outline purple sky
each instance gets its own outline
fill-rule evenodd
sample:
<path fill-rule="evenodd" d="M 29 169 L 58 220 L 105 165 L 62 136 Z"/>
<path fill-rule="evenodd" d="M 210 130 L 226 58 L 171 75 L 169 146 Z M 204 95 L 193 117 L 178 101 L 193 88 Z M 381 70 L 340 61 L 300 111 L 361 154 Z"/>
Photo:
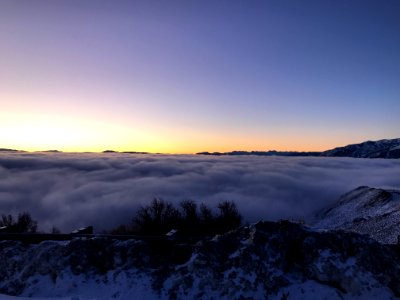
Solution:
<path fill-rule="evenodd" d="M 100 151 L 106 149 L 184 153 L 202 151 L 254 150 L 320 150 L 370 139 L 393 138 L 400 136 L 400 1 L 94 1 L 26 1 L 2 0 L 0 8 L 0 146 L 30 150 L 56 149 L 70 151 Z"/>

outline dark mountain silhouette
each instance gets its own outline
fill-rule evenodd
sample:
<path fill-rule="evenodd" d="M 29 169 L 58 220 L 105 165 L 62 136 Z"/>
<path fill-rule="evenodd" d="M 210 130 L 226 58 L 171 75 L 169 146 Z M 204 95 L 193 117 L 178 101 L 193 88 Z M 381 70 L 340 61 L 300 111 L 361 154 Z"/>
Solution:
<path fill-rule="evenodd" d="M 217 156 L 228 155 L 247 155 L 270 156 L 287 156 L 291 157 L 302 156 L 312 156 L 335 157 L 343 157 L 366 158 L 400 158 L 400 138 L 395 139 L 387 139 L 376 141 L 368 141 L 358 144 L 353 144 L 342 147 L 338 147 L 333 149 L 321 152 L 307 152 L 285 151 L 277 151 L 273 150 L 267 151 L 243 151 L 221 152 L 199 152 L 198 155 L 213 155 Z"/>
<path fill-rule="evenodd" d="M 0 148 L 0 152 L 19 152 L 19 150 L 4 148 Z"/>
<path fill-rule="evenodd" d="M 221 152 L 200 152 L 195 154 L 202 155 L 212 155 L 216 156 L 231 155 L 247 155 L 268 156 L 287 156 L 291 157 L 296 156 L 320 156 L 322 152 L 307 152 L 285 151 L 281 151 L 272 150 L 268 151 L 243 151 Z"/>
<path fill-rule="evenodd" d="M 322 152 L 321 156 L 338 157 L 345 157 L 368 158 L 400 158 L 400 138 L 395 139 L 387 139 L 375 141 L 368 141 L 358 144 L 353 144 L 342 147 L 336 148 Z"/>

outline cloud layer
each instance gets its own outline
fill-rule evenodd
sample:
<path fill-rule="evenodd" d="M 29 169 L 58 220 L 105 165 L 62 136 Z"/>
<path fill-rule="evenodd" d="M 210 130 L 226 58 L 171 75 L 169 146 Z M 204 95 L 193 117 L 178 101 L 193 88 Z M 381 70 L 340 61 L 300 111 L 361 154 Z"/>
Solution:
<path fill-rule="evenodd" d="M 66 231 L 91 224 L 98 230 L 107 229 L 130 220 L 139 206 L 144 205 L 156 197 L 177 203 L 188 198 L 200 203 L 205 202 L 214 208 L 220 200 L 232 200 L 236 202 L 241 212 L 250 223 L 259 219 L 307 218 L 316 211 L 332 203 L 342 194 L 361 185 L 380 187 L 400 188 L 400 160 L 336 158 L 303 158 L 238 156 L 220 157 L 181 155 L 86 154 L 40 153 L 0 153 L 0 214 L 16 213 L 28 210 L 38 222 L 41 229 L 46 231 L 54 225 Z"/>

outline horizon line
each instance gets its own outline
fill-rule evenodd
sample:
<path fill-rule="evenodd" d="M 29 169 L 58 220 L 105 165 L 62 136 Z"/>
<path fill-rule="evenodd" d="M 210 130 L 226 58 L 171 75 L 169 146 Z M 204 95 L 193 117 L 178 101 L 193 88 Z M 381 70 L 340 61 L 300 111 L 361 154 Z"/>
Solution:
<path fill-rule="evenodd" d="M 236 152 L 245 152 L 249 153 L 254 152 L 280 152 L 309 153 L 322 153 L 322 152 L 337 148 L 369 142 L 375 142 L 387 140 L 395 140 L 400 138 L 384 138 L 386 139 L 372 140 L 367 140 L 360 142 L 356 143 L 352 143 L 340 146 L 335 146 L 331 148 L 322 150 L 277 150 L 273 149 L 265 150 L 240 150 L 218 151 L 208 151 L 182 152 L 164 152 L 154 151 L 156 152 L 148 151 L 124 150 L 114 150 L 110 148 L 103 150 L 75 150 L 69 151 L 54 149 L 41 150 L 31 149 L 30 150 L 10 148 L 8 147 L 0 147 L 0 152 L 18 152 L 35 153 L 39 152 L 44 153 L 84 153 L 109 154 L 113 153 L 128 154 L 145 154 L 168 155 L 193 155 L 205 153 L 212 154 L 220 154 Z"/>

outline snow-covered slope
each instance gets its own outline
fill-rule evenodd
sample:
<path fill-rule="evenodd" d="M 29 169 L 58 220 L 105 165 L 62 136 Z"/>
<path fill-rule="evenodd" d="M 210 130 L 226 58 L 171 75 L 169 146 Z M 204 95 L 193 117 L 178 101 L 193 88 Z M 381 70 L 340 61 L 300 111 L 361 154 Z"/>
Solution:
<path fill-rule="evenodd" d="M 387 139 L 376 141 L 368 141 L 358 144 L 347 145 L 347 146 L 335 148 L 334 149 L 322 152 L 322 156 L 346 157 L 369 158 L 400 158 L 400 138 L 395 139 Z"/>
<path fill-rule="evenodd" d="M 379 189 L 363 186 L 349 192 L 341 197 L 335 205 L 319 213 L 313 226 L 324 229 L 341 229 L 370 235 L 373 238 L 383 243 L 397 243 L 400 232 L 400 191 L 396 190 L 389 190 Z"/>
<path fill-rule="evenodd" d="M 169 241 L 155 242 L 109 240 L 100 238 L 62 242 L 47 241 L 36 245 L 27 245 L 13 241 L 0 241 L 0 293 L 10 295 L 72 299 L 378 299 L 397 299 L 400 295 L 400 253 L 397 246 L 383 245 L 365 236 L 343 232 L 318 232 L 287 221 L 275 222 L 260 222 L 196 244 Z"/>

